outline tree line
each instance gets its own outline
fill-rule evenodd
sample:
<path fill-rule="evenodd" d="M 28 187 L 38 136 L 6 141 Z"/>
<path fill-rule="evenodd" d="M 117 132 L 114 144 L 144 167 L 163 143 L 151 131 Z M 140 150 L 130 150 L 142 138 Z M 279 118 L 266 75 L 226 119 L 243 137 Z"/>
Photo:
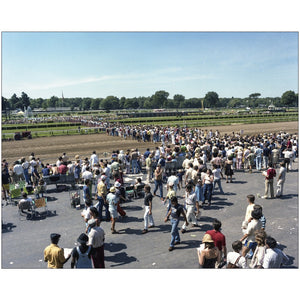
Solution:
<path fill-rule="evenodd" d="M 19 98 L 15 93 L 8 99 L 2 97 L 2 113 L 10 110 L 23 109 L 29 106 L 33 109 L 37 108 L 42 109 L 66 107 L 70 107 L 71 110 L 78 109 L 82 111 L 104 109 L 104 110 L 121 109 L 134 109 L 187 108 L 233 108 L 246 107 L 255 108 L 272 104 L 278 107 L 298 107 L 298 95 L 293 91 L 287 91 L 280 97 L 272 97 L 260 98 L 261 93 L 253 93 L 245 98 L 238 98 L 234 97 L 228 98 L 220 98 L 218 94 L 213 91 L 207 92 L 204 98 L 192 98 L 186 99 L 184 95 L 178 94 L 174 95 L 172 99 L 169 97 L 169 93 L 163 90 L 155 92 L 152 96 L 146 97 L 139 97 L 129 98 L 123 97 L 119 98 L 111 95 L 104 98 L 77 97 L 73 98 L 61 98 L 54 96 L 48 99 L 39 98 L 31 99 L 24 91 Z"/>

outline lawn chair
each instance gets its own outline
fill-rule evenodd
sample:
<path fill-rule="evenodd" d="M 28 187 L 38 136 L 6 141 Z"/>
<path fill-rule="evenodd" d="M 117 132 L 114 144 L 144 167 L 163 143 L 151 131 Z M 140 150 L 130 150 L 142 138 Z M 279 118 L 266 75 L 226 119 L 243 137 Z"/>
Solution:
<path fill-rule="evenodd" d="M 32 214 L 33 216 L 40 215 L 40 214 L 37 210 L 37 209 L 44 208 L 44 212 L 45 211 L 47 215 L 48 213 L 47 204 L 47 200 L 45 197 L 41 197 L 43 198 L 40 198 L 33 200 L 32 210 Z"/>
<path fill-rule="evenodd" d="M 132 185 L 128 186 L 125 187 L 126 198 L 130 198 L 130 199 L 134 197 L 134 186 Z"/>
<path fill-rule="evenodd" d="M 15 206 L 15 200 L 13 200 L 22 196 L 22 193 L 21 188 L 15 188 L 9 191 L 8 204 L 14 204 Z"/>

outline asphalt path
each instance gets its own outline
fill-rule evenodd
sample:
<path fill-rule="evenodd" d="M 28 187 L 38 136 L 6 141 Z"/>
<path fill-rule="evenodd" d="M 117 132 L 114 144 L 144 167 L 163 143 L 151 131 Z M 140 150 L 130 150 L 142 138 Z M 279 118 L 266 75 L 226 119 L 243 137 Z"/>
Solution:
<path fill-rule="evenodd" d="M 241 171 L 236 171 L 233 177 L 233 183 L 227 183 L 222 179 L 222 184 L 225 194 L 221 195 L 217 190 L 213 195 L 211 208 L 205 207 L 201 209 L 200 226 L 193 228 L 189 227 L 186 233 L 180 233 L 181 239 L 181 244 L 176 246 L 173 252 L 168 251 L 171 236 L 170 231 L 171 227 L 170 222 L 165 223 L 166 206 L 161 203 L 160 197 L 155 197 L 153 203 L 153 216 L 155 223 L 155 227 L 150 229 L 147 234 L 142 234 L 144 209 L 143 208 L 143 199 L 133 199 L 121 205 L 128 215 L 117 220 L 116 225 L 119 234 L 110 234 L 110 222 L 102 222 L 101 226 L 106 233 L 105 248 L 105 264 L 107 269 L 198 269 L 198 261 L 196 252 L 206 231 L 212 228 L 212 222 L 215 217 L 222 222 L 222 231 L 226 238 L 228 252 L 232 250 L 231 246 L 232 242 L 242 237 L 241 224 L 245 215 L 247 204 L 246 196 L 253 193 L 256 197 L 255 203 L 263 205 L 263 213 L 267 219 L 266 232 L 277 240 L 279 247 L 290 257 L 290 263 L 283 268 L 298 268 L 298 246 L 299 242 L 298 227 L 299 206 L 298 201 L 298 160 L 295 160 L 292 171 L 288 173 L 282 198 L 268 199 L 259 198 L 264 192 L 264 178 L 260 172 L 255 171 L 251 174 Z M 2 205 L 2 247 L 1 264 L 3 269 L 46 269 L 47 265 L 43 259 L 43 250 L 50 242 L 49 236 L 53 231 L 62 235 L 58 245 L 69 250 L 77 245 L 77 238 L 85 229 L 85 225 L 80 215 L 81 211 L 70 207 L 69 191 L 57 192 L 54 184 L 48 188 L 48 213 L 46 217 L 40 208 L 42 216 L 29 220 L 24 216 L 19 216 L 17 207 L 13 205 Z M 179 202 L 183 203 L 183 189 L 177 193 L 179 197 Z M 125 176 L 126 181 L 133 181 L 136 175 Z M 64 269 L 70 269 L 70 260 L 65 264 Z M 164 185 L 164 195 L 166 195 L 166 189 Z M 183 220 L 178 225 L 182 226 Z M 152 183 L 152 192 L 154 187 Z"/>

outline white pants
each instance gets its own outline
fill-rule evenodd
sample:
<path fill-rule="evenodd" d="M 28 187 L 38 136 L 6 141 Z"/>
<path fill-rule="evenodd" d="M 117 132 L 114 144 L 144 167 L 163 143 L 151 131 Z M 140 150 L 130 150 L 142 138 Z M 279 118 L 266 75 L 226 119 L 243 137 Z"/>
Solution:
<path fill-rule="evenodd" d="M 283 188 L 284 182 L 283 180 L 279 180 L 277 183 L 277 185 L 276 196 L 278 197 L 283 195 Z"/>
<path fill-rule="evenodd" d="M 195 205 L 187 205 L 186 208 L 187 208 L 186 217 L 188 222 L 192 221 L 191 222 L 192 224 L 197 225 L 197 220 L 195 216 Z M 182 229 L 186 229 L 187 227 L 186 223 L 185 221 L 182 227 Z"/>
<path fill-rule="evenodd" d="M 148 230 L 146 229 L 148 229 L 148 225 L 153 226 L 154 226 L 154 222 L 152 214 L 150 216 L 149 211 L 150 207 L 149 206 L 145 206 L 144 222 L 144 229 Z"/>

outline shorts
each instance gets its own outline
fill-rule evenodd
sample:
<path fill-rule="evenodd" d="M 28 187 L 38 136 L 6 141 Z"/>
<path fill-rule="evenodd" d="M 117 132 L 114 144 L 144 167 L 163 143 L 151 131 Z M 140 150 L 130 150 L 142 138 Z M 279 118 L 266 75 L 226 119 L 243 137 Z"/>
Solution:
<path fill-rule="evenodd" d="M 10 188 L 9 184 L 2 184 L 2 186 L 5 191 L 9 191 L 9 186 Z"/>
<path fill-rule="evenodd" d="M 117 210 L 109 210 L 111 217 L 111 218 L 116 219 L 118 217 L 118 213 Z"/>
<path fill-rule="evenodd" d="M 257 245 L 257 242 L 248 242 L 248 240 L 246 240 L 244 246 L 245 246 L 250 249 L 254 251 Z"/>

